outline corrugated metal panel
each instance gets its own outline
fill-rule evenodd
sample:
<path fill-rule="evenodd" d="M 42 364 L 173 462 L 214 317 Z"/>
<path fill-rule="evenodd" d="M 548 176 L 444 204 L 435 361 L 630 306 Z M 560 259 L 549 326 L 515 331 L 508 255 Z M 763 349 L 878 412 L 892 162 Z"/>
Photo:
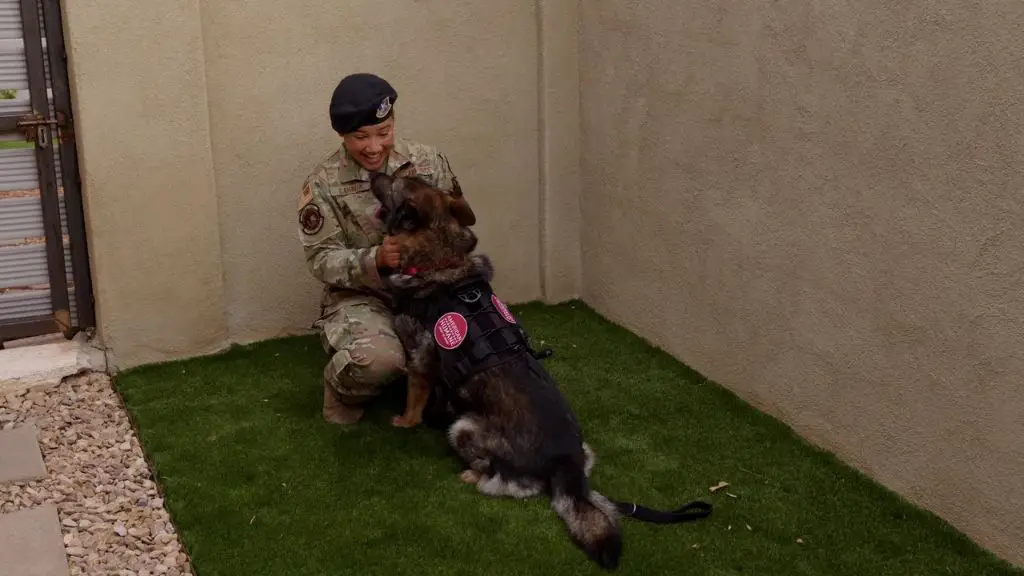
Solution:
<path fill-rule="evenodd" d="M 28 238 L 44 238 L 44 226 L 39 196 L 0 198 L 0 245 L 8 245 L 22 243 Z M 3 274 L 3 270 L 0 266 L 0 278 Z"/>
<path fill-rule="evenodd" d="M 34 146 L 26 142 L 20 133 L 0 134 L 0 321 L 15 321 L 49 315 L 52 309 L 37 161 Z M 20 0 L 0 0 L 0 90 L 16 90 L 12 99 L 9 94 L 0 95 L 0 114 L 21 114 L 31 111 L 28 70 L 26 64 Z"/>
<path fill-rule="evenodd" d="M 23 35 L 19 0 L 0 0 L 0 38 L 21 38 Z"/>
<path fill-rule="evenodd" d="M 0 39 L 0 88 L 8 89 L 29 90 L 28 78 L 23 39 Z"/>
<path fill-rule="evenodd" d="M 3 270 L 3 276 L 0 280 L 0 289 L 44 285 L 48 283 L 48 271 L 46 261 L 44 244 L 30 244 L 26 245 L 0 246 L 0 270 Z"/>
<path fill-rule="evenodd" d="M 21 0 L 0 0 L 0 78 L 4 78 L 0 88 L 28 88 L 28 77 L 26 64 L 24 56 L 24 33 L 21 12 Z M 9 85 L 10 82 L 15 82 L 15 86 Z"/>
<path fill-rule="evenodd" d="M 42 290 L 0 292 L 0 322 L 21 320 L 43 316 L 49 316 L 51 312 L 51 299 L 50 292 L 47 288 Z"/>
<path fill-rule="evenodd" d="M 22 24 L 20 0 L 0 0 L 0 89 L 13 89 L 17 91 L 14 99 L 0 98 L 0 114 L 25 113 L 31 111 L 27 69 L 25 58 L 24 35 Z"/>
<path fill-rule="evenodd" d="M 0 139 L 0 197 L 4 191 L 32 191 L 38 195 L 39 183 L 38 163 L 31 143 L 19 142 L 17 136 L 11 135 L 3 135 Z M 17 148 L 3 148 L 4 144 L 18 146 Z"/>

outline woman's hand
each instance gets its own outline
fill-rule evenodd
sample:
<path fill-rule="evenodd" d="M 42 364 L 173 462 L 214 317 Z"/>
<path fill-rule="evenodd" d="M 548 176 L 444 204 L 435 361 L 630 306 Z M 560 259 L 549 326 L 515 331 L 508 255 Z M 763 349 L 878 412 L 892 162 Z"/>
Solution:
<path fill-rule="evenodd" d="M 393 236 L 385 236 L 384 239 L 377 252 L 376 261 L 378 268 L 396 268 L 400 265 L 401 245 L 397 238 Z"/>

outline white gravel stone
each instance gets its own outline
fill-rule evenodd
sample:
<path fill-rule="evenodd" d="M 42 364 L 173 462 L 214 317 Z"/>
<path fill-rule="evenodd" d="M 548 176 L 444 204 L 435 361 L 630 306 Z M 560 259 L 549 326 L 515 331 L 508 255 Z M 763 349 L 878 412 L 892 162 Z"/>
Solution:
<path fill-rule="evenodd" d="M 173 527 L 135 434 L 106 373 L 87 373 L 66 378 L 61 384 L 43 389 L 24 390 L 0 397 L 0 429 L 34 423 L 39 430 L 39 443 L 49 476 L 44 480 L 0 485 L 0 514 L 52 502 L 58 509 L 71 575 L 122 574 L 169 574 L 193 576 L 189 560 Z"/>

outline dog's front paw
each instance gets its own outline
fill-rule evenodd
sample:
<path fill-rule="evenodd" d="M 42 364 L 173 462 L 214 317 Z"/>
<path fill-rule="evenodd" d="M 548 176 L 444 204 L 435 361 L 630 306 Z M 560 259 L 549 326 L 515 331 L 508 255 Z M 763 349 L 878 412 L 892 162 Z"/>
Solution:
<path fill-rule="evenodd" d="M 391 424 L 396 427 L 405 428 L 411 428 L 421 424 L 422 420 L 421 418 L 407 417 L 405 414 L 392 417 Z"/>
<path fill-rule="evenodd" d="M 463 471 L 460 475 L 460 479 L 465 483 L 470 484 L 475 484 L 481 479 L 481 475 L 477 470 L 468 469 Z"/>

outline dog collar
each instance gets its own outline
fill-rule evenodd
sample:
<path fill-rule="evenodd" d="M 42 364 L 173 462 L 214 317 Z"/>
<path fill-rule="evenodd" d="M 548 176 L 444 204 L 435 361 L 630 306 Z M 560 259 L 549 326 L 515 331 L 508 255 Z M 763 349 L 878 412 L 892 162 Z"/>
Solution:
<path fill-rule="evenodd" d="M 460 262 L 455 259 L 446 259 L 432 266 L 427 266 L 417 267 L 413 266 L 407 267 L 403 270 L 403 274 L 410 276 L 416 276 L 420 273 L 432 270 L 447 268 L 458 264 Z"/>

